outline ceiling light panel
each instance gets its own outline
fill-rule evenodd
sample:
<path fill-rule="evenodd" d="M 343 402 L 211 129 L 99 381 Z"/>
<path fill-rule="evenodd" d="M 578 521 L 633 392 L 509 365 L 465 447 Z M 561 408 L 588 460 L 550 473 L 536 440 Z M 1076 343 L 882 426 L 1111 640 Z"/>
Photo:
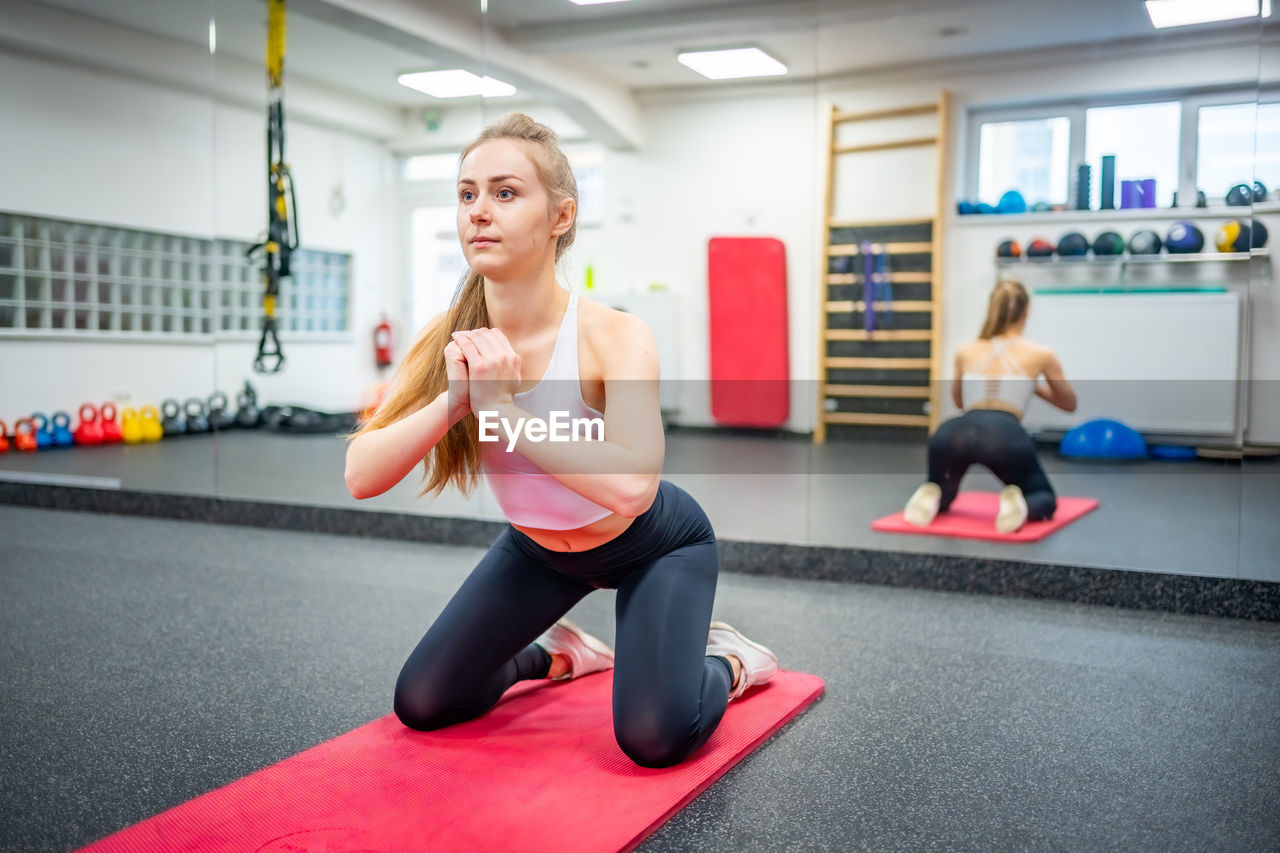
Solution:
<path fill-rule="evenodd" d="M 779 76 L 787 74 L 787 66 L 758 48 L 751 47 L 724 50 L 702 51 L 686 51 L 678 54 L 678 61 L 705 77 L 715 80 L 770 76 Z"/>

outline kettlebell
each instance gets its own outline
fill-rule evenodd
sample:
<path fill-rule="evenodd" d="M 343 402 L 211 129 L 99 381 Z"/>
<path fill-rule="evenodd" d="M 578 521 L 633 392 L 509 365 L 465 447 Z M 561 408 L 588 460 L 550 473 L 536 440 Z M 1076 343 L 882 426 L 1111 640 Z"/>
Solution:
<path fill-rule="evenodd" d="M 120 428 L 123 442 L 129 445 L 137 444 L 143 441 L 142 427 L 138 412 L 132 408 L 125 408 L 121 413 L 121 424 Z"/>
<path fill-rule="evenodd" d="M 211 428 L 207 415 L 206 407 L 203 400 L 193 397 L 185 401 L 184 406 L 188 433 L 192 434 L 209 432 Z"/>
<path fill-rule="evenodd" d="M 10 442 L 8 436 L 8 428 L 6 423 L 2 420 L 0 420 L 0 454 L 9 451 Z"/>
<path fill-rule="evenodd" d="M 38 448 L 42 450 L 54 446 L 53 433 L 47 416 L 38 412 L 33 414 L 31 418 L 34 424 Z"/>
<path fill-rule="evenodd" d="M 103 443 L 103 434 L 102 427 L 98 420 L 99 412 L 92 404 L 86 403 L 79 408 L 80 423 L 74 433 L 75 443 L 81 445 L 94 445 Z"/>
<path fill-rule="evenodd" d="M 113 403 L 107 402 L 102 405 L 100 422 L 103 435 L 103 443 L 117 443 L 122 441 L 122 434 L 120 425 L 117 421 L 117 410 Z"/>
<path fill-rule="evenodd" d="M 179 403 L 174 399 L 170 398 L 162 402 L 161 410 L 162 416 L 161 424 L 164 436 L 175 436 L 185 434 L 187 430 L 187 423 L 182 414 L 182 409 Z"/>
<path fill-rule="evenodd" d="M 236 417 L 227 409 L 228 403 L 227 395 L 220 391 L 216 391 L 208 399 L 209 414 L 208 418 L 210 426 L 215 431 L 233 428 L 236 424 Z"/>
<path fill-rule="evenodd" d="M 241 428 L 253 428 L 259 426 L 261 414 L 256 404 L 256 393 L 251 384 L 246 380 L 244 389 L 237 397 L 238 412 L 235 419 Z"/>
<path fill-rule="evenodd" d="M 74 436 L 70 428 L 71 420 L 69 413 L 59 410 L 52 415 L 53 437 L 54 447 L 66 447 L 71 446 L 75 443 Z"/>
<path fill-rule="evenodd" d="M 139 417 L 141 440 L 145 442 L 158 442 L 165 435 L 159 413 L 154 406 L 145 406 L 140 410 Z"/>
<path fill-rule="evenodd" d="M 15 424 L 15 447 L 20 451 L 34 452 L 39 450 L 38 437 L 38 432 L 35 421 L 31 418 L 21 418 Z"/>

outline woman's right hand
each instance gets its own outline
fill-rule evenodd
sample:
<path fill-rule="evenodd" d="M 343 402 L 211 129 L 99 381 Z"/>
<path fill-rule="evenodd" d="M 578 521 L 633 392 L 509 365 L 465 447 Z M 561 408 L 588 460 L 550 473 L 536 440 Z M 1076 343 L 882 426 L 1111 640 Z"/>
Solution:
<path fill-rule="evenodd" d="M 469 376 L 467 361 L 461 349 L 452 339 L 444 348 L 444 354 L 448 383 L 449 420 L 451 425 L 470 413 Z"/>

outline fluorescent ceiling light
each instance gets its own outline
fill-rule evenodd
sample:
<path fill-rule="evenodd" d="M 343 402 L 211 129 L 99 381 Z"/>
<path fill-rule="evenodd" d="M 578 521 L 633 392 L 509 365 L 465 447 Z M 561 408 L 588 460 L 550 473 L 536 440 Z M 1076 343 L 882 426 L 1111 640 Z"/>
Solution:
<path fill-rule="evenodd" d="M 778 76 L 787 74 L 787 67 L 757 47 L 723 50 L 682 52 L 678 54 L 678 61 L 707 78 L 715 80 L 765 76 Z"/>
<path fill-rule="evenodd" d="M 1167 28 L 1255 17 L 1270 17 L 1270 0 L 1263 0 L 1260 10 L 1259 0 L 1146 0 L 1146 6 L 1149 17 L 1156 28 Z"/>
<path fill-rule="evenodd" d="M 474 96 L 479 95 L 483 97 L 501 97 L 515 94 L 516 87 L 490 77 L 481 77 L 461 69 L 408 73 L 399 75 L 398 80 L 400 84 L 436 98 L 453 98 Z"/>
<path fill-rule="evenodd" d="M 621 2 L 628 2 L 628 0 L 569 0 L 574 4 L 582 6 L 589 5 L 597 5 Z"/>

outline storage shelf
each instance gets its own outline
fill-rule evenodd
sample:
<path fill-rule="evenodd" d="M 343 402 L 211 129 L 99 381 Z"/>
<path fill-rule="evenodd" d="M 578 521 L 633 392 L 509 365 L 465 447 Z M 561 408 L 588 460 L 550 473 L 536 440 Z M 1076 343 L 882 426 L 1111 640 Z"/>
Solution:
<path fill-rule="evenodd" d="M 1146 265 L 1170 262 L 1175 263 L 1231 263 L 1246 262 L 1256 257 L 1269 257 L 1269 247 L 1264 247 L 1251 252 L 1211 253 L 1206 252 L 1185 254 L 1171 253 L 1163 253 L 1155 255 L 1122 255 L 1106 257 L 1089 256 L 1069 257 L 1050 257 L 1038 258 L 1032 257 L 1010 258 L 997 257 L 996 266 L 1039 266 L 1052 267 L 1075 266 L 1124 266 L 1130 264 Z"/>

